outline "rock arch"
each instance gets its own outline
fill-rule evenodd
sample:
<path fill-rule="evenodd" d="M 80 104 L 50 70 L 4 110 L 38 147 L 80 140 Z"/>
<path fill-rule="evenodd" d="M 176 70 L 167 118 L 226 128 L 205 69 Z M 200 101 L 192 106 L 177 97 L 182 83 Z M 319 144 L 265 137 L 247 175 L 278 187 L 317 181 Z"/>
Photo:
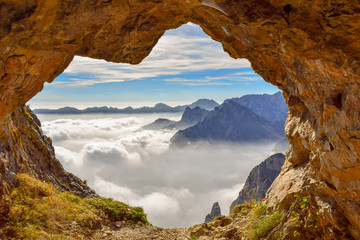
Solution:
<path fill-rule="evenodd" d="M 147 56 L 158 40 L 167 29 L 175 28 L 187 22 L 198 24 L 213 39 L 222 43 L 225 51 L 235 58 L 246 58 L 251 62 L 253 69 L 267 81 L 279 87 L 283 92 L 290 109 L 286 126 L 286 134 L 292 146 L 287 154 L 287 160 L 281 174 L 268 193 L 268 203 L 273 206 L 290 207 L 294 193 L 311 195 L 325 220 L 320 223 L 322 229 L 332 229 L 326 235 L 328 239 L 340 237 L 360 239 L 360 120 L 360 64 L 360 2 L 351 0 L 245 0 L 147 0 L 52 0 L 1 0 L 0 5 L 0 119 L 3 119 L 17 107 L 24 104 L 42 89 L 44 82 L 50 82 L 65 69 L 75 54 L 115 62 L 138 63 Z"/>

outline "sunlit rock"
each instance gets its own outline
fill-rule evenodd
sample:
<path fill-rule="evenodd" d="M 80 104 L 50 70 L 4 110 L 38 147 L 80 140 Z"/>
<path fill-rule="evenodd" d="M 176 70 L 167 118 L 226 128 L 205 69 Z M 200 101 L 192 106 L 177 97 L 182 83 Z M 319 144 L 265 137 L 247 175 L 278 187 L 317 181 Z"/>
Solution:
<path fill-rule="evenodd" d="M 32 0 L 26 1 L 15 0 L 0 3 L 0 70 L 0 116 L 4 125 L 10 116 L 6 116 L 25 103 L 42 89 L 44 82 L 50 82 L 67 67 L 74 55 L 86 56 L 116 62 L 138 63 L 147 56 L 165 31 L 190 21 L 201 26 L 213 39 L 222 43 L 225 51 L 235 58 L 247 58 L 256 72 L 269 82 L 281 89 L 289 107 L 286 133 L 291 146 L 288 151 L 285 166 L 268 193 L 268 204 L 275 207 L 288 208 L 294 200 L 294 193 L 312 196 L 321 215 L 319 227 L 323 228 L 324 239 L 360 239 L 360 233 L 360 139 L 360 100 L 359 96 L 360 68 L 360 20 L 359 2 L 350 0 L 336 1 L 275 0 L 263 1 L 258 0 L 238 1 L 225 0 L 203 1 L 198 0 L 178 1 L 174 0 L 154 1 L 131 0 L 93 1 Z"/>

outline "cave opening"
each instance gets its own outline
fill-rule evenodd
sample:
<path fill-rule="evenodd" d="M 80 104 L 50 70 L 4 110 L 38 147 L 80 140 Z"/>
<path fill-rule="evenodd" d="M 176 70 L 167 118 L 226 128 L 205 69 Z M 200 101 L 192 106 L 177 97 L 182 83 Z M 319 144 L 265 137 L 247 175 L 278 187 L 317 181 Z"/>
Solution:
<path fill-rule="evenodd" d="M 66 68 L 75 55 L 107 60 L 113 62 L 139 63 L 149 54 L 152 48 L 166 30 L 175 28 L 190 21 L 199 25 L 214 40 L 222 43 L 225 51 L 235 58 L 247 58 L 252 66 L 265 80 L 279 87 L 290 104 L 285 133 L 291 144 L 287 157 L 286 165 L 268 193 L 267 205 L 287 211 L 294 201 L 294 197 L 308 195 L 318 210 L 320 227 L 316 229 L 300 227 L 296 229 L 310 236 L 331 239 L 360 239 L 359 202 L 359 158 L 360 154 L 359 109 L 360 56 L 359 45 L 359 3 L 349 0 L 339 3 L 332 1 L 261 1 L 257 0 L 239 1 L 216 0 L 162 1 L 55 1 L 10 1 L 1 5 L 0 48 L 2 55 L 0 62 L 1 76 L 0 90 L 1 94 L 0 109 L 1 126 L 2 172 L 1 187 L 4 193 L 9 192 L 16 182 L 14 176 L 20 169 L 29 172 L 39 179 L 51 181 L 52 177 L 59 177 L 60 165 L 53 161 L 54 169 L 42 168 L 44 163 L 49 164 L 49 159 L 44 153 L 37 155 L 25 150 L 35 147 L 27 137 L 36 136 L 26 134 L 31 128 L 24 129 L 18 119 L 24 111 L 23 105 L 42 89 L 44 82 L 50 82 Z M 22 131 L 26 148 L 14 140 L 14 126 Z M 72 175 L 61 172 L 63 187 L 69 189 L 68 183 L 75 179 Z M 282 224 L 282 229 L 289 229 L 291 222 Z M 278 236 L 283 239 L 292 238 L 294 234 Z M 53 175 L 42 174 L 44 169 Z M 49 143 L 38 141 L 39 145 Z"/>
<path fill-rule="evenodd" d="M 32 99 L 29 103 L 41 120 L 44 133 L 52 139 L 56 155 L 67 171 L 75 174 L 86 181 L 100 195 L 131 204 L 143 206 L 151 222 L 160 227 L 186 227 L 202 222 L 214 202 L 220 202 L 223 214 L 228 214 L 230 205 L 236 198 L 252 168 L 276 151 L 274 147 L 278 140 L 271 141 L 267 140 L 261 143 L 244 142 L 228 139 L 224 142 L 196 143 L 186 147 L 171 147 L 171 138 L 181 129 L 145 129 L 144 127 L 159 118 L 165 118 L 171 121 L 180 121 L 184 108 L 178 111 L 147 113 L 116 113 L 109 108 L 125 109 L 129 106 L 136 108 L 163 103 L 172 107 L 183 106 L 204 98 L 215 99 L 220 105 L 224 100 L 251 94 L 274 94 L 279 90 L 266 82 L 252 70 L 249 61 L 242 59 L 232 59 L 224 52 L 220 44 L 212 40 L 197 25 L 187 24 L 177 29 L 167 31 L 146 59 L 138 65 L 119 64 L 81 57 L 76 57 L 64 72 L 52 84 L 47 84 L 42 92 Z M 57 112 L 46 113 L 46 109 L 61 109 Z M 78 109 L 89 109 L 79 115 Z M 282 103 L 286 105 L 281 94 Z"/>

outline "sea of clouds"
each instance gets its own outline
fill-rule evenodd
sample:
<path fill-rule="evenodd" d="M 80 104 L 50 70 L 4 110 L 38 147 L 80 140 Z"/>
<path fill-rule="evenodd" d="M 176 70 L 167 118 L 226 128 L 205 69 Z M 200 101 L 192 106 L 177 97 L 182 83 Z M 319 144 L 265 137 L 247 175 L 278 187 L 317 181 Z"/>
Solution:
<path fill-rule="evenodd" d="M 102 196 L 112 198 L 136 206 L 142 206 L 147 214 L 149 221 L 155 225 L 163 227 L 184 227 L 203 222 L 206 215 L 211 210 L 212 204 L 217 200 L 220 204 L 223 214 L 228 214 L 230 204 L 235 199 L 251 169 L 271 154 L 272 145 L 233 145 L 227 144 L 192 146 L 185 148 L 169 148 L 169 141 L 176 131 L 172 130 L 145 130 L 141 127 L 150 121 L 140 117 L 126 117 L 110 118 L 100 115 L 95 119 L 60 119 L 42 122 L 44 133 L 52 139 L 57 158 L 61 161 L 65 169 L 87 180 L 89 186 Z"/>

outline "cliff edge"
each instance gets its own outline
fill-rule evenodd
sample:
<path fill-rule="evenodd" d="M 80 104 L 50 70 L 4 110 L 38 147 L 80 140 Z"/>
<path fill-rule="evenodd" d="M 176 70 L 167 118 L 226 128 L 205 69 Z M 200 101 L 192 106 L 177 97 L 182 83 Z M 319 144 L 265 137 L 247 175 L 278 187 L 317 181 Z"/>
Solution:
<path fill-rule="evenodd" d="M 39 180 L 54 184 L 61 190 L 69 191 L 83 197 L 94 197 L 98 195 L 80 179 L 74 175 L 65 171 L 60 162 L 56 159 L 51 139 L 46 136 L 42 133 L 40 121 L 32 111 L 27 106 L 23 107 L 19 107 L 13 112 L 0 121 L 0 192 L 3 194 L 9 194 L 16 183 L 16 177 L 18 173 L 25 173 Z"/>

